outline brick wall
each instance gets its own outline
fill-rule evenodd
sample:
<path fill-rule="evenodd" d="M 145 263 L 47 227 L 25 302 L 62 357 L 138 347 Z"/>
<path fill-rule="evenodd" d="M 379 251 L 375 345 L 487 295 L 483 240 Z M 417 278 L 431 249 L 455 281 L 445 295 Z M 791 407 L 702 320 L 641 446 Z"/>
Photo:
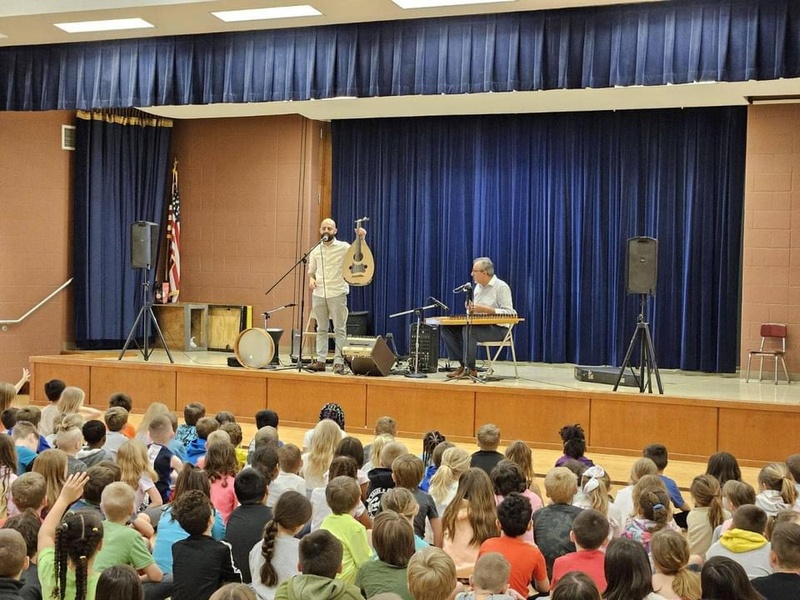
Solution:
<path fill-rule="evenodd" d="M 758 347 L 760 339 L 759 330 L 761 323 L 771 321 L 789 323 L 789 350 L 787 354 L 787 365 L 790 372 L 800 372 L 800 105 L 791 104 L 751 106 L 748 116 L 748 129 L 742 279 L 741 356 L 742 376 L 747 362 L 747 351 Z"/>

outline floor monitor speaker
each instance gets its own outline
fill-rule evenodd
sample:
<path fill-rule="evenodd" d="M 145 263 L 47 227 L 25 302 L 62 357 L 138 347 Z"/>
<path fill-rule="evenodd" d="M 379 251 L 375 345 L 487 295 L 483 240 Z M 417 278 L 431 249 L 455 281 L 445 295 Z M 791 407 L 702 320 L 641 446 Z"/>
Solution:
<path fill-rule="evenodd" d="M 357 375 L 384 376 L 389 375 L 396 358 L 383 337 L 377 337 L 348 337 L 347 344 L 342 353 L 352 372 Z"/>

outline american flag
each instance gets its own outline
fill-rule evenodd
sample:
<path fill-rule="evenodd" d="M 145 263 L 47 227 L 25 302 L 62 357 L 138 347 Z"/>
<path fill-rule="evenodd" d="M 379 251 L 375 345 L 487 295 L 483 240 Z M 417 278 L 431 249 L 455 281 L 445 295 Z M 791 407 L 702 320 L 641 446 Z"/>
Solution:
<path fill-rule="evenodd" d="M 168 248 L 167 269 L 170 289 L 169 298 L 169 302 L 174 303 L 178 302 L 180 290 L 180 273 L 181 269 L 180 252 L 180 197 L 178 183 L 177 159 L 175 159 L 172 174 L 173 175 L 171 200 L 168 208 L 167 231 Z"/>

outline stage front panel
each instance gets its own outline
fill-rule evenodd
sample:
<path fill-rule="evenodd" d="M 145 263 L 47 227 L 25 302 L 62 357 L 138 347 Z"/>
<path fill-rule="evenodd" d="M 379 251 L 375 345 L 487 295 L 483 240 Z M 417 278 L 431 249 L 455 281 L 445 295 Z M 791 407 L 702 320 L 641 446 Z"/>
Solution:
<path fill-rule="evenodd" d="M 400 384 L 390 385 L 376 385 L 368 387 L 367 422 L 372 430 L 377 419 L 383 416 L 393 416 L 397 421 L 398 431 L 406 432 L 410 434 L 424 432 L 435 429 L 442 431 L 445 435 L 468 439 L 474 437 L 475 429 L 475 394 L 471 385 L 457 383 L 436 386 Z"/>
<path fill-rule="evenodd" d="M 792 411 L 770 410 L 753 410 L 723 407 L 719 409 L 720 431 L 719 448 L 731 453 L 735 456 L 770 462 L 783 459 L 800 451 L 798 445 L 798 431 L 800 431 L 800 414 L 794 406 Z"/>
<path fill-rule="evenodd" d="M 127 393 L 132 399 L 134 412 L 144 413 L 151 402 L 160 402 L 166 405 L 171 410 L 176 410 L 175 402 L 176 394 L 176 373 L 173 369 L 160 368 L 145 370 L 137 366 L 124 367 L 112 364 L 106 366 L 99 364 L 91 367 L 91 391 L 89 404 L 99 409 L 104 410 L 108 408 L 108 399 L 112 394 L 120 392 Z"/>
<path fill-rule="evenodd" d="M 291 376 L 284 373 L 279 377 L 271 377 L 268 381 L 268 407 L 278 413 L 282 422 L 313 425 L 318 422 L 321 408 L 328 403 L 338 403 L 345 413 L 345 429 L 362 433 L 367 426 L 365 419 L 366 410 L 367 378 L 357 378 L 306 374 Z"/>
<path fill-rule="evenodd" d="M 44 393 L 44 384 L 52 379 L 59 379 L 64 381 L 67 386 L 79 387 L 87 393 L 86 403 L 92 404 L 89 394 L 91 378 L 91 370 L 88 362 L 83 364 L 76 364 L 43 362 L 36 364 L 36 368 L 32 372 L 30 383 L 30 393 L 32 401 L 42 404 L 50 403 Z M 100 404 L 105 400 L 99 399 Z"/>
<path fill-rule="evenodd" d="M 176 409 L 181 417 L 184 406 L 192 402 L 201 402 L 206 408 L 206 415 L 213 417 L 216 413 L 224 410 L 243 417 L 252 419 L 257 411 L 266 408 L 267 386 L 266 378 L 259 376 L 242 376 L 238 374 L 219 374 L 207 371 L 200 373 L 188 369 L 179 371 L 177 375 L 176 402 Z"/>

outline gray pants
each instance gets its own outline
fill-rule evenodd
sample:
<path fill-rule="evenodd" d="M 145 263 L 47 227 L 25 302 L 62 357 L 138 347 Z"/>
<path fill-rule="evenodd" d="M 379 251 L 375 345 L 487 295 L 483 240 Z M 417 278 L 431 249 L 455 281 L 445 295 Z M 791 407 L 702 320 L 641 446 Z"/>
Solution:
<path fill-rule="evenodd" d="M 323 363 L 327 360 L 328 346 L 328 323 L 332 320 L 335 336 L 335 353 L 334 364 L 343 364 L 342 348 L 346 345 L 347 339 L 346 325 L 349 312 L 347 306 L 347 295 L 343 294 L 338 296 L 326 298 L 312 296 L 312 315 L 317 323 L 316 350 L 318 361 Z"/>

